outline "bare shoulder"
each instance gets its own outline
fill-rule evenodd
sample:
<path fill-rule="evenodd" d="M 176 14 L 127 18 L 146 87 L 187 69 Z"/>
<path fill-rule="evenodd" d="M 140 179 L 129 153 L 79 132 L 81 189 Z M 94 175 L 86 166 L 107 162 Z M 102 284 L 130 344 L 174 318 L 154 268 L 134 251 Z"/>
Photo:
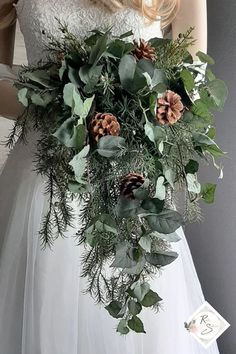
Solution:
<path fill-rule="evenodd" d="M 196 40 L 196 45 L 191 49 L 193 55 L 199 50 L 206 52 L 207 50 L 207 4 L 206 0 L 197 1 L 195 0 L 180 0 L 180 8 L 178 13 L 175 19 L 172 24 L 172 29 L 173 37 L 176 38 L 179 33 L 183 33 L 187 31 L 190 27 L 194 27 L 194 31 L 193 35 Z"/>

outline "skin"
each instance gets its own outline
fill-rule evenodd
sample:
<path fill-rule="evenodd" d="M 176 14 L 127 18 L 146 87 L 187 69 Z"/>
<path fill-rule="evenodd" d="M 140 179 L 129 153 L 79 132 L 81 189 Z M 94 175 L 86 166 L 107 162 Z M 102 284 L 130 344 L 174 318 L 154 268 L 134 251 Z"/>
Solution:
<path fill-rule="evenodd" d="M 197 59 L 195 55 L 199 50 L 206 53 L 207 51 L 207 4 L 206 0 L 180 0 L 180 8 L 178 13 L 175 19 L 172 24 L 172 34 L 175 39 L 179 33 L 185 33 L 190 27 L 194 27 L 193 36 L 196 40 L 195 44 L 189 49 L 194 58 Z"/>
<path fill-rule="evenodd" d="M 206 0 L 181 0 L 180 9 L 178 14 L 172 24 L 172 30 L 173 38 L 177 37 L 179 33 L 184 33 L 191 26 L 195 28 L 193 35 L 196 40 L 195 44 L 190 50 L 193 56 L 199 50 L 206 52 L 207 50 L 207 13 Z M 17 93 L 11 82 L 3 80 L 0 83 L 0 115 L 10 119 L 14 119 L 20 115 L 23 111 L 23 107 L 17 100 Z M 13 61 L 15 34 L 15 25 L 3 30 L 0 30 L 0 63 L 6 64 L 12 66 Z"/>

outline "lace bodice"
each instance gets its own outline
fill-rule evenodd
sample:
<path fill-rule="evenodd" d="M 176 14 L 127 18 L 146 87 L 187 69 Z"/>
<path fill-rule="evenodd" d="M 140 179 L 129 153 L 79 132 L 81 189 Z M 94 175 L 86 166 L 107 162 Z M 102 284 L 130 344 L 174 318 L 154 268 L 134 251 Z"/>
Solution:
<path fill-rule="evenodd" d="M 95 28 L 106 29 L 112 25 L 112 34 L 119 35 L 127 31 L 132 30 L 134 34 L 134 38 L 142 38 L 146 40 L 155 37 L 162 37 L 160 22 L 157 21 L 151 24 L 146 21 L 136 10 L 128 9 L 121 10 L 113 14 L 107 12 L 93 5 L 87 0 L 18 0 L 16 7 L 18 17 L 21 29 L 24 35 L 27 53 L 29 63 L 32 64 L 37 62 L 43 58 L 44 52 L 42 50 L 45 46 L 48 37 L 44 33 L 58 37 L 60 34 L 58 30 L 58 23 L 56 18 L 68 24 L 70 30 L 81 38 L 89 34 L 87 33 Z"/>

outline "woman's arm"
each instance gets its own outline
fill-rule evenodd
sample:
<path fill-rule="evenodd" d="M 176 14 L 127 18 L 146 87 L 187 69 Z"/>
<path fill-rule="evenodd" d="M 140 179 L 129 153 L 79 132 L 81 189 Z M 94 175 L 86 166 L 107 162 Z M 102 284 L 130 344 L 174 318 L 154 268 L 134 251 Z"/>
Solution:
<path fill-rule="evenodd" d="M 206 0 L 180 0 L 180 8 L 176 18 L 175 19 L 172 24 L 172 30 L 173 38 L 177 37 L 179 33 L 183 33 L 187 31 L 191 27 L 195 27 L 193 35 L 196 40 L 196 42 L 190 49 L 191 54 L 195 57 L 196 52 L 200 51 L 207 52 L 207 7 Z"/>
<path fill-rule="evenodd" d="M 9 80 L 1 80 L 0 76 L 0 115 L 5 117 L 11 119 L 17 118 L 23 111 L 23 106 L 18 102 L 17 97 L 17 90 L 13 86 L 13 82 Z M 14 50 L 15 30 L 15 25 L 14 23 L 9 26 L 4 26 L 4 28 L 0 30 L 0 63 L 5 65 L 12 66 Z M 1 4 L 0 9 L 1 11 Z"/>

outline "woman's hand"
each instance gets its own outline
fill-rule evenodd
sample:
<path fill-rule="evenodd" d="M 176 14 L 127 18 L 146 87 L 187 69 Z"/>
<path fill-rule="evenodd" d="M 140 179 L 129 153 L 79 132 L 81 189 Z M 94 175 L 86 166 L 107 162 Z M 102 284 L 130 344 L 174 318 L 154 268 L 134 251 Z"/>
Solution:
<path fill-rule="evenodd" d="M 13 82 L 5 80 L 1 80 L 3 81 L 0 81 L 0 116 L 2 116 L 9 119 L 15 119 L 20 116 L 23 112 L 24 110 L 24 106 L 20 103 L 19 102 L 17 98 L 17 91 L 15 87 L 13 86 Z"/>
<path fill-rule="evenodd" d="M 194 58 L 196 58 L 195 53 L 199 51 L 207 52 L 207 5 L 206 0 L 180 0 L 180 9 L 175 19 L 172 24 L 172 30 L 173 38 L 177 38 L 179 33 L 185 33 L 190 27 L 194 27 L 193 36 L 196 40 L 196 43 L 191 47 L 189 51 L 190 51 Z"/>

